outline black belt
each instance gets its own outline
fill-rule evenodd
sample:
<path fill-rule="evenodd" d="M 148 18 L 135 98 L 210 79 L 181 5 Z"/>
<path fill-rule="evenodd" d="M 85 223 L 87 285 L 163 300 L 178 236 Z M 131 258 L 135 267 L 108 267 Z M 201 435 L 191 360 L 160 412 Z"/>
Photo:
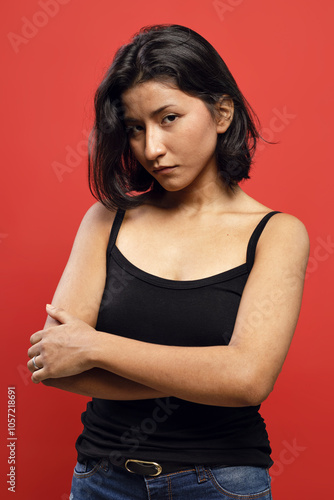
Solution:
<path fill-rule="evenodd" d="M 154 477 L 164 474 L 172 473 L 191 469 L 195 469 L 195 465 L 193 464 L 188 465 L 183 463 L 169 462 L 162 462 L 162 463 L 132 459 L 127 459 L 124 463 L 120 464 L 119 461 L 116 465 L 120 466 L 128 471 L 132 473 Z M 210 465 L 210 467 L 224 466 L 219 464 Z"/>

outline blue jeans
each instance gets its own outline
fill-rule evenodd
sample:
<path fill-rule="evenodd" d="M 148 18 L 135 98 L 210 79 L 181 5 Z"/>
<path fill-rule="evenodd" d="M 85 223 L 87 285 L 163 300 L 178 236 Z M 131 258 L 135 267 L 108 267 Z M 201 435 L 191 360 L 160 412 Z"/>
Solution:
<path fill-rule="evenodd" d="M 267 469 L 258 467 L 246 466 L 221 467 L 195 466 L 184 471 L 165 474 L 155 477 L 144 476 L 131 473 L 122 468 L 113 465 L 106 459 L 100 460 L 90 460 L 85 463 L 77 463 L 74 470 L 70 500 L 189 500 L 250 500 L 254 499 L 267 500 L 272 500 L 270 485 L 270 477 Z"/>

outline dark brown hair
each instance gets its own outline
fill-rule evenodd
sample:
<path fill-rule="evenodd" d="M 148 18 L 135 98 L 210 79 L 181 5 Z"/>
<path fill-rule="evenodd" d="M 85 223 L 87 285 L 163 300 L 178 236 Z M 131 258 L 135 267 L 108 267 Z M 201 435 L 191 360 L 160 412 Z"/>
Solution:
<path fill-rule="evenodd" d="M 173 82 L 179 89 L 192 96 L 200 98 L 212 113 L 216 104 L 225 94 L 233 100 L 234 108 L 233 120 L 225 133 L 218 134 L 216 152 L 218 170 L 224 181 L 232 190 L 241 180 L 249 178 L 249 172 L 259 135 L 257 117 L 239 89 L 232 75 L 222 58 L 209 42 L 193 30 L 179 25 L 156 25 L 143 28 L 133 38 L 131 42 L 121 47 L 117 52 L 113 61 L 95 95 L 95 121 L 89 142 L 89 186 L 92 194 L 108 208 L 113 209 L 120 207 L 126 209 L 143 203 L 151 191 L 159 192 L 164 188 L 144 169 L 131 152 L 125 125 L 123 120 L 122 93 L 137 83 L 154 79 Z"/>

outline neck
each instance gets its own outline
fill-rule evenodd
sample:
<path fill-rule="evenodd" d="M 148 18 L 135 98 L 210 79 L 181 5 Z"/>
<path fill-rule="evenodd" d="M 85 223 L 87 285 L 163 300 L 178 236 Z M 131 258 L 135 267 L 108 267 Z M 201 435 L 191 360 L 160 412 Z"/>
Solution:
<path fill-rule="evenodd" d="M 220 180 L 211 181 L 194 188 L 190 186 L 179 191 L 165 191 L 163 195 L 159 199 L 159 207 L 174 210 L 184 214 L 195 215 L 201 213 L 219 211 L 229 211 L 233 209 L 234 202 L 244 193 L 237 184 L 233 191 Z"/>

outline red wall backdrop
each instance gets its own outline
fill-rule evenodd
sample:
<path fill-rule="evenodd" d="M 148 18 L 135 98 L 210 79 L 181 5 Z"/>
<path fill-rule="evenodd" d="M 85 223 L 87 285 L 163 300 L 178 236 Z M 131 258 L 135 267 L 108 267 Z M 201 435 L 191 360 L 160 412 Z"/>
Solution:
<path fill-rule="evenodd" d="M 1 4 L 2 85 L 1 124 L 2 152 L 0 249 L 1 269 L 1 371 L 0 484 L 1 498 L 10 497 L 8 459 L 15 451 L 16 499 L 68 500 L 72 471 L 76 457 L 74 444 L 81 427 L 80 416 L 86 405 L 87 398 L 32 384 L 25 365 L 30 334 L 43 327 L 46 317 L 44 304 L 50 301 L 67 260 L 81 218 L 94 200 L 88 190 L 86 171 L 87 135 L 92 123 L 92 105 L 94 92 L 116 49 L 143 25 L 155 23 L 176 23 L 190 26 L 208 39 L 223 56 L 244 93 L 259 115 L 264 137 L 280 144 L 260 147 L 251 180 L 241 185 L 246 192 L 273 209 L 293 214 L 305 223 L 311 239 L 311 250 L 301 315 L 291 349 L 274 391 L 262 406 L 271 440 L 275 464 L 272 468 L 274 500 L 287 500 L 319 498 L 328 491 L 332 482 L 332 432 L 333 412 L 331 375 L 333 362 L 332 275 L 334 259 L 332 201 L 333 94 L 331 41 L 333 6 L 332 0 L 232 0 L 212 1 L 170 0 L 164 3 L 153 0 L 114 2 L 103 0 L 19 0 Z M 8 387 L 15 387 L 16 440 L 9 440 L 7 417 Z"/>

